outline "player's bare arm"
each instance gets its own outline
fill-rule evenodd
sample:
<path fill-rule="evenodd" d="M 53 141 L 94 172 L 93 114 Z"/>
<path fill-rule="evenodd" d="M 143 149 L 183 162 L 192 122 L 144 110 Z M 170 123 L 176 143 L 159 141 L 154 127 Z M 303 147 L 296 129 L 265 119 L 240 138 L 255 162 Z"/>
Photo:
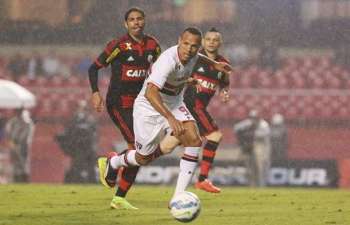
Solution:
<path fill-rule="evenodd" d="M 104 101 L 99 91 L 95 92 L 94 92 L 91 97 L 91 101 L 92 105 L 96 112 L 102 112 L 104 108 Z"/>
<path fill-rule="evenodd" d="M 182 122 L 178 121 L 174 116 L 166 107 L 163 102 L 159 93 L 159 88 L 155 85 L 151 83 L 148 83 L 146 91 L 145 96 L 147 99 L 151 104 L 155 110 L 156 110 L 163 116 L 167 119 L 172 130 L 174 135 L 177 136 L 184 134 L 185 130 L 184 126 L 183 126 Z"/>
<path fill-rule="evenodd" d="M 193 77 L 189 77 L 186 81 L 186 84 L 191 85 L 195 85 L 199 82 L 198 81 L 197 79 Z"/>
<path fill-rule="evenodd" d="M 224 73 L 222 79 L 220 86 L 219 94 L 221 101 L 221 102 L 225 103 L 229 101 L 229 86 L 230 82 L 229 81 L 229 75 L 228 75 Z"/>
<path fill-rule="evenodd" d="M 96 66 L 96 63 L 93 63 L 90 67 L 88 72 L 90 85 L 91 87 L 92 93 L 93 93 L 91 97 L 91 103 L 96 112 L 102 112 L 104 107 L 104 103 L 103 99 L 100 94 L 98 87 L 98 72 L 99 68 L 97 64 Z"/>

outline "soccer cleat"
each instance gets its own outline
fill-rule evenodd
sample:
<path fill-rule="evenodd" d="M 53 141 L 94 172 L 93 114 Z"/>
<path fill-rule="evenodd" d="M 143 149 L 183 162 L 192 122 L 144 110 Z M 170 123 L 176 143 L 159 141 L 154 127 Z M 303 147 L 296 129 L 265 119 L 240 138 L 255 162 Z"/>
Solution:
<path fill-rule="evenodd" d="M 116 185 L 114 184 L 113 186 L 113 182 L 107 182 L 105 178 L 106 171 L 107 165 L 107 158 L 105 157 L 102 157 L 98 158 L 98 164 L 99 174 L 100 182 L 105 186 L 108 188 L 112 188 Z"/>
<path fill-rule="evenodd" d="M 112 156 L 116 155 L 118 154 L 113 152 L 108 154 L 108 157 L 101 157 L 98 159 L 99 177 L 102 184 L 108 188 L 112 188 L 115 187 L 116 183 L 117 176 L 118 172 L 112 168 L 109 164 L 109 161 Z"/>
<path fill-rule="evenodd" d="M 204 190 L 204 191 L 212 193 L 220 193 L 221 191 L 221 189 L 212 184 L 212 182 L 207 179 L 204 179 L 206 180 L 199 182 L 201 181 L 197 181 L 195 184 L 195 188 L 198 189 Z"/>
<path fill-rule="evenodd" d="M 135 207 L 128 202 L 125 198 L 117 196 L 114 196 L 110 204 L 111 208 L 116 209 L 136 210 L 139 209 Z"/>

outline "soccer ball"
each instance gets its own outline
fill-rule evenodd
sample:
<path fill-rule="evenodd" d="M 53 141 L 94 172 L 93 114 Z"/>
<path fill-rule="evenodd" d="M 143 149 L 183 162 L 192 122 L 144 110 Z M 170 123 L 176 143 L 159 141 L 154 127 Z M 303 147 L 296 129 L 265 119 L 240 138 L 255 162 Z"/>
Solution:
<path fill-rule="evenodd" d="M 193 220 L 199 215 L 201 208 L 200 200 L 199 199 L 195 194 L 190 192 L 185 191 L 178 194 L 171 199 L 169 207 L 170 207 L 170 212 L 175 219 L 181 222 L 189 222 Z"/>

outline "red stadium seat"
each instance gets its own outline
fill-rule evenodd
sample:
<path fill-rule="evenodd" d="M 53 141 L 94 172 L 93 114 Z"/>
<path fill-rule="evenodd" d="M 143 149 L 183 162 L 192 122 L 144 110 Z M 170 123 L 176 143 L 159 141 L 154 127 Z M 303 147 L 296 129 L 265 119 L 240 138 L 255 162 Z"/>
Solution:
<path fill-rule="evenodd" d="M 307 87 L 306 83 L 304 78 L 299 77 L 296 77 L 292 78 L 292 80 L 293 88 L 302 89 Z"/>
<path fill-rule="evenodd" d="M 261 71 L 261 72 L 257 74 L 257 88 L 272 88 L 274 85 L 273 78 L 272 74 L 268 71 Z"/>
<path fill-rule="evenodd" d="M 343 105 L 343 106 L 339 108 L 336 112 L 337 117 L 340 119 L 350 119 L 350 110 L 348 105 Z"/>
<path fill-rule="evenodd" d="M 323 78 L 319 77 L 317 78 L 311 79 L 310 82 L 310 88 L 314 88 L 319 89 L 324 88 L 325 84 L 325 82 Z"/>
<path fill-rule="evenodd" d="M 48 87 L 49 79 L 45 77 L 41 76 L 39 77 L 38 77 L 33 81 L 35 81 L 34 84 L 35 86 L 40 87 Z"/>
<path fill-rule="evenodd" d="M 331 58 L 328 56 L 323 56 L 319 58 L 319 67 L 323 69 L 327 69 L 327 68 L 331 67 Z"/>
<path fill-rule="evenodd" d="M 215 96 L 208 109 L 215 113 L 215 119 L 229 120 L 246 118 L 249 110 L 256 109 L 260 111 L 263 117 L 268 118 L 275 113 L 280 113 L 286 116 L 287 119 L 321 119 L 330 120 L 339 118 L 350 119 L 350 97 L 348 91 L 350 88 L 350 72 L 345 68 L 334 64 L 329 56 L 309 57 L 289 57 L 282 60 L 281 67 L 276 71 L 264 70 L 253 64 L 246 68 L 236 68 L 233 75 L 230 77 L 231 101 L 225 105 L 221 103 L 219 99 Z M 72 76 L 66 79 L 58 76 L 50 79 L 43 77 L 37 77 L 35 80 L 31 81 L 24 77 L 19 80 L 19 83 L 29 88 L 38 97 L 38 105 L 35 110 L 36 115 L 40 117 L 51 118 L 67 118 L 75 109 L 76 103 L 80 100 L 90 98 L 91 92 L 88 77 L 82 78 L 83 77 Z M 107 90 L 110 78 L 107 76 L 99 76 L 99 86 L 103 94 Z M 242 88 L 244 92 L 239 92 Z"/>
<path fill-rule="evenodd" d="M 310 119 L 314 118 L 316 113 L 315 108 L 311 105 L 306 105 L 302 110 L 302 117 L 305 119 Z"/>

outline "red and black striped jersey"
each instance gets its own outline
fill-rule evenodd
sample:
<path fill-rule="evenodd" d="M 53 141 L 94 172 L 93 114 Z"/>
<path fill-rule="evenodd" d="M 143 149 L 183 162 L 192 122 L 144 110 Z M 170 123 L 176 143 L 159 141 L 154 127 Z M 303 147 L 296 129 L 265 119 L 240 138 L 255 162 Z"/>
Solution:
<path fill-rule="evenodd" d="M 187 105 L 195 106 L 195 102 L 200 103 L 202 107 L 207 107 L 211 99 L 214 95 L 216 91 L 219 87 L 221 88 L 229 86 L 229 81 L 222 72 L 217 70 L 211 65 L 203 60 L 204 59 L 199 58 L 196 63 L 193 69 L 192 73 L 192 77 L 196 78 L 199 83 L 195 86 L 189 86 L 186 90 L 184 97 L 184 100 Z M 224 62 L 229 64 L 229 61 L 219 54 L 215 60 L 215 61 L 220 62 Z M 205 55 L 205 52 L 203 50 L 199 53 Z"/>
<path fill-rule="evenodd" d="M 141 89 L 144 81 L 148 75 L 150 67 L 160 54 L 161 50 L 158 41 L 154 38 L 148 35 L 145 35 L 141 43 L 137 42 L 128 34 L 126 34 L 119 39 L 110 41 L 102 52 L 94 62 L 97 68 L 106 67 L 111 64 L 111 75 L 110 82 L 107 94 L 107 104 L 117 104 L 124 108 L 132 107 L 134 100 Z"/>

